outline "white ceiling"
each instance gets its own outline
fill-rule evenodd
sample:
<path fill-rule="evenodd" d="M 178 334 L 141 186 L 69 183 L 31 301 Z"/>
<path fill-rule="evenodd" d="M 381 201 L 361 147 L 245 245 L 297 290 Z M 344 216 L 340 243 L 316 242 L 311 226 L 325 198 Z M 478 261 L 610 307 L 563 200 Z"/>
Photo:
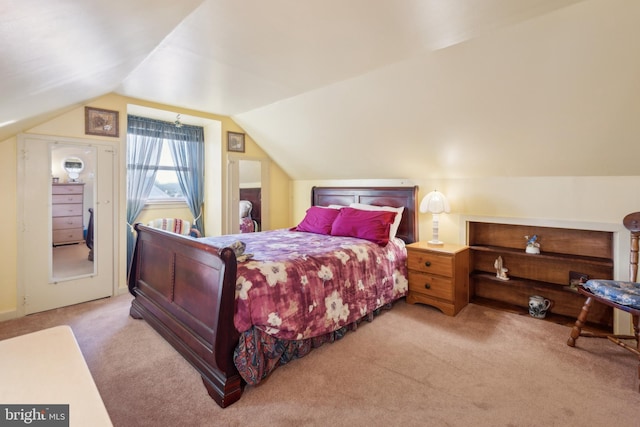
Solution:
<path fill-rule="evenodd" d="M 591 65 L 595 53 L 615 62 L 629 53 L 618 49 L 621 30 L 624 42 L 635 42 L 640 9 L 634 0 L 180 0 L 4 0 L 0 5 L 0 123 L 16 120 L 12 130 L 25 120 L 114 92 L 130 97 L 233 117 L 294 179 L 391 178 L 501 174 L 581 174 L 579 165 L 555 162 L 528 167 L 505 165 L 496 152 L 525 159 L 540 150 L 553 153 L 564 131 L 574 140 L 581 136 L 534 109 L 546 110 L 540 90 L 524 87 L 541 78 L 546 95 L 554 95 L 553 89 L 575 90 L 576 102 L 581 102 L 580 91 L 611 70 L 598 70 L 583 79 L 575 76 L 576 67 Z M 610 103 L 629 101 L 617 86 L 606 92 Z M 528 136 L 533 120 L 549 121 L 555 131 L 536 130 Z M 501 131 L 504 118 L 517 123 L 523 134 L 515 135 L 515 125 Z M 634 67 L 618 76 L 636 83 Z M 524 90 L 531 101 L 524 104 L 516 95 Z M 487 165 L 483 171 L 476 165 L 483 160 Z M 612 10 L 611 20 L 600 12 Z"/>
<path fill-rule="evenodd" d="M 450 46 L 503 25 L 519 21 L 576 2 L 576 0 L 355 0 L 240 0 L 205 0 L 173 30 L 141 64 L 126 77 L 118 89 L 121 93 L 146 99 L 150 96 L 165 103 L 232 116 L 249 111 L 329 85 L 411 57 L 426 51 Z"/>

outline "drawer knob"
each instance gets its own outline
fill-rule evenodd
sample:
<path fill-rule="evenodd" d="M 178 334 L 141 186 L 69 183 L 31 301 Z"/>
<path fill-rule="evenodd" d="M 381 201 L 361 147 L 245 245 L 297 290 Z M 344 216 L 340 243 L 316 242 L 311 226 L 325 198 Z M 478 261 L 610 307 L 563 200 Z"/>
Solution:
<path fill-rule="evenodd" d="M 425 264 L 426 267 L 430 267 L 431 266 L 431 262 L 430 261 L 426 261 Z"/>
<path fill-rule="evenodd" d="M 425 283 L 425 286 L 424 284 L 425 289 L 430 289 L 431 287 L 429 283 Z"/>

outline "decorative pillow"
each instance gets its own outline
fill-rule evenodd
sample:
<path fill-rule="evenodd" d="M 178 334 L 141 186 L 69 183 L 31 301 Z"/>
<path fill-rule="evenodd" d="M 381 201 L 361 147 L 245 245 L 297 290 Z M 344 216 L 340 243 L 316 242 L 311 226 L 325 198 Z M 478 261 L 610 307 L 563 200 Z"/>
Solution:
<path fill-rule="evenodd" d="M 156 228 L 184 235 L 190 235 L 191 225 L 189 221 L 176 218 L 159 218 L 149 222 L 148 225 L 150 227 Z"/>
<path fill-rule="evenodd" d="M 245 217 L 240 219 L 239 227 L 240 233 L 248 233 L 257 231 L 255 227 L 254 219 L 253 221 L 250 217 Z"/>
<path fill-rule="evenodd" d="M 583 286 L 595 294 L 622 305 L 629 306 L 636 309 L 640 308 L 640 283 L 624 281 L 608 280 L 599 280 L 593 279 L 587 281 Z"/>
<path fill-rule="evenodd" d="M 389 231 L 395 217 L 396 213 L 385 211 L 374 211 L 362 210 L 349 207 L 346 207 L 339 210 L 339 214 L 333 223 L 331 230 L 331 235 L 336 236 L 342 236 L 362 238 L 376 243 L 382 246 L 386 245 L 389 240 Z"/>
<path fill-rule="evenodd" d="M 364 204 L 358 203 L 351 203 L 350 207 L 363 210 L 395 212 L 396 214 L 393 222 L 390 228 L 389 239 L 393 239 L 396 235 L 402 218 L 404 207 L 402 207 L 378 206 Z"/>
<path fill-rule="evenodd" d="M 302 221 L 295 229 L 297 231 L 311 232 L 312 233 L 329 235 L 331 233 L 332 225 L 340 212 L 340 210 L 315 206 L 311 206 L 306 212 L 305 218 Z"/>

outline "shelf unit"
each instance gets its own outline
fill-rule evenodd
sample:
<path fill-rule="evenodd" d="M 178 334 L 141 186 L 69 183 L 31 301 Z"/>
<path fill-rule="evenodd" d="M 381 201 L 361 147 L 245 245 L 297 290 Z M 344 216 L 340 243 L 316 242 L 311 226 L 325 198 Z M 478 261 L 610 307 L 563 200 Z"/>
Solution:
<path fill-rule="evenodd" d="M 507 224 L 471 221 L 468 225 L 468 244 L 470 248 L 470 301 L 519 313 L 528 313 L 528 300 L 531 295 L 541 295 L 553 302 L 545 319 L 568 325 L 573 324 L 580 311 L 585 299 L 570 286 L 571 276 L 583 275 L 589 278 L 612 279 L 614 270 L 613 253 L 613 232 L 541 226 Z M 589 317 L 592 328 L 610 330 L 613 324 L 613 309 L 600 304 L 594 304 Z M 536 234 L 539 238 L 541 254 L 525 253 L 526 237 Z M 508 269 L 508 281 L 497 279 L 494 264 L 498 257 L 502 258 L 504 267 Z"/>

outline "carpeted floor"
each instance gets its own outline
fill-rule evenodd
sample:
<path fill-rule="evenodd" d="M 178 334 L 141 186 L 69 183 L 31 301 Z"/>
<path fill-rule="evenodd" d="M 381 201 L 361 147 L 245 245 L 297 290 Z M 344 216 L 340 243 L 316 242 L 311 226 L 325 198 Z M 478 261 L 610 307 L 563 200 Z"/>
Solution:
<path fill-rule="evenodd" d="M 247 387 L 240 401 L 222 410 L 208 396 L 197 372 L 143 321 L 128 317 L 130 295 L 116 297 L 37 314 L 0 323 L 0 340 L 60 324 L 67 324 L 72 327 L 115 426 L 304 426 L 308 425 L 359 426 L 395 425 L 412 426 L 636 426 L 640 421 L 640 394 L 638 390 L 638 360 L 632 354 L 604 340 L 580 338 L 577 349 L 565 345 L 569 329 L 561 325 L 471 304 L 454 318 L 424 305 L 409 305 L 401 301 L 370 323 L 366 323 L 337 343 L 325 345 L 305 357 L 280 368 L 258 387 Z"/>
<path fill-rule="evenodd" d="M 77 244 L 57 246 L 52 248 L 52 268 L 53 277 L 59 279 L 82 275 L 94 273 L 95 264 L 88 259 L 89 249 L 84 242 Z"/>

